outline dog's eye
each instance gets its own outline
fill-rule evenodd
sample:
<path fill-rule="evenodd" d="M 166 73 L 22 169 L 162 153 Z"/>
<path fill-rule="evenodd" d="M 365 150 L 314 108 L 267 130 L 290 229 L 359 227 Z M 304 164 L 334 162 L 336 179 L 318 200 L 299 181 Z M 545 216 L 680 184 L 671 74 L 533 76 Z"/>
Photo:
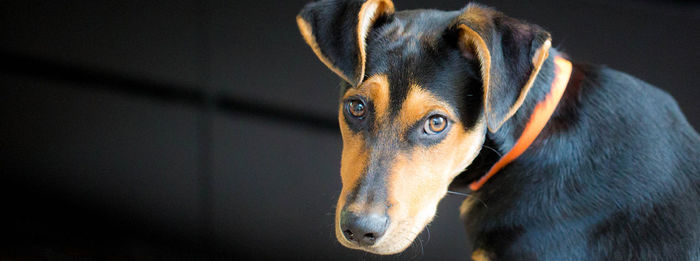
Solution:
<path fill-rule="evenodd" d="M 346 103 L 346 107 L 348 112 L 353 116 L 357 118 L 360 118 L 364 116 L 366 112 L 366 107 L 364 103 L 360 100 L 356 99 L 355 100 L 351 100 Z"/>
<path fill-rule="evenodd" d="M 424 129 L 425 133 L 432 135 L 437 134 L 438 134 L 446 129 L 448 123 L 447 119 L 443 116 L 439 115 L 432 115 L 425 123 Z"/>

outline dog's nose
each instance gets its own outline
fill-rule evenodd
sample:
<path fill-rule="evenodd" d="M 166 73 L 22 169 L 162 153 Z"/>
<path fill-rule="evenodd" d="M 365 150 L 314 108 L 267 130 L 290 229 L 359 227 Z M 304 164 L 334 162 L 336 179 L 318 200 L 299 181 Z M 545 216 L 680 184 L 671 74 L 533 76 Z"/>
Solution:
<path fill-rule="evenodd" d="M 387 228 L 389 219 L 388 217 L 389 216 L 371 213 L 364 215 L 357 215 L 351 212 L 344 212 L 340 224 L 344 237 L 350 241 L 356 242 L 363 246 L 372 246 L 377 240 L 383 236 Z"/>

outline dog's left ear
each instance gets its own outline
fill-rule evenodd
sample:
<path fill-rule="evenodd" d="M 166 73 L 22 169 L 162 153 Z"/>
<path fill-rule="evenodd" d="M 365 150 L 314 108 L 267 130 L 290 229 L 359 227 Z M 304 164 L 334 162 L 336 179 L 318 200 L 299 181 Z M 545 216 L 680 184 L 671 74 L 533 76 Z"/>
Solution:
<path fill-rule="evenodd" d="M 302 35 L 307 43 L 322 62 L 330 69 L 351 85 L 356 86 L 363 81 L 365 72 L 366 52 L 366 38 L 375 22 L 381 17 L 387 17 L 394 13 L 394 4 L 389 0 L 323 0 L 306 5 L 297 17 L 297 22 Z"/>
<path fill-rule="evenodd" d="M 506 16 L 494 10 L 476 5 L 469 5 L 458 18 L 455 24 L 458 35 L 459 46 L 465 57 L 479 59 L 484 90 L 485 112 L 489 131 L 496 132 L 521 106 L 536 78 L 542 65 L 548 56 L 551 45 L 551 35 L 541 28 Z"/>

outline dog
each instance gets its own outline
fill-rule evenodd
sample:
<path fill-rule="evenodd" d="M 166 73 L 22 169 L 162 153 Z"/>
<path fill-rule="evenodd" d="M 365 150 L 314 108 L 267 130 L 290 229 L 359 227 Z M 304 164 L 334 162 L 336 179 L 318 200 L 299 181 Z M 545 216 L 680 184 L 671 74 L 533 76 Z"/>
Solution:
<path fill-rule="evenodd" d="M 475 260 L 700 260 L 700 136 L 687 121 L 674 100 L 666 93 L 634 77 L 607 67 L 573 62 L 553 47 L 551 35 L 541 27 L 518 20 L 485 6 L 471 3 L 459 11 L 416 10 L 396 12 L 391 0 L 323 0 L 307 4 L 296 18 L 303 38 L 323 64 L 342 79 L 338 118 L 343 144 L 340 172 L 342 185 L 335 215 L 335 232 L 338 241 L 346 247 L 384 255 L 399 253 L 407 248 L 435 215 L 438 203 L 452 187 L 468 186 L 470 193 L 460 208 L 469 243 L 465 254 Z"/>

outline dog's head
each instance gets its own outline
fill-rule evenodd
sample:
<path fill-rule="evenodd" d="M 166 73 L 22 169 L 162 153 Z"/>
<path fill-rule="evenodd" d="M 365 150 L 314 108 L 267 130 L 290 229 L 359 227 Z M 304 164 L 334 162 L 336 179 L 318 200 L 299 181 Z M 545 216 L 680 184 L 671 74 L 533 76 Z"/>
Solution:
<path fill-rule="evenodd" d="M 403 251 L 434 217 L 439 200 L 443 198 L 451 181 L 469 165 L 481 150 L 487 131 L 496 132 L 520 107 L 548 53 L 550 42 L 550 35 L 539 27 L 524 23 L 487 8 L 471 5 L 460 11 L 448 12 L 429 10 L 395 12 L 391 0 L 327 0 L 308 4 L 296 18 L 304 39 L 323 63 L 344 80 L 338 116 L 343 140 L 341 175 L 343 187 L 337 205 L 335 230 L 337 239 L 345 246 L 380 254 L 391 254 Z"/>

